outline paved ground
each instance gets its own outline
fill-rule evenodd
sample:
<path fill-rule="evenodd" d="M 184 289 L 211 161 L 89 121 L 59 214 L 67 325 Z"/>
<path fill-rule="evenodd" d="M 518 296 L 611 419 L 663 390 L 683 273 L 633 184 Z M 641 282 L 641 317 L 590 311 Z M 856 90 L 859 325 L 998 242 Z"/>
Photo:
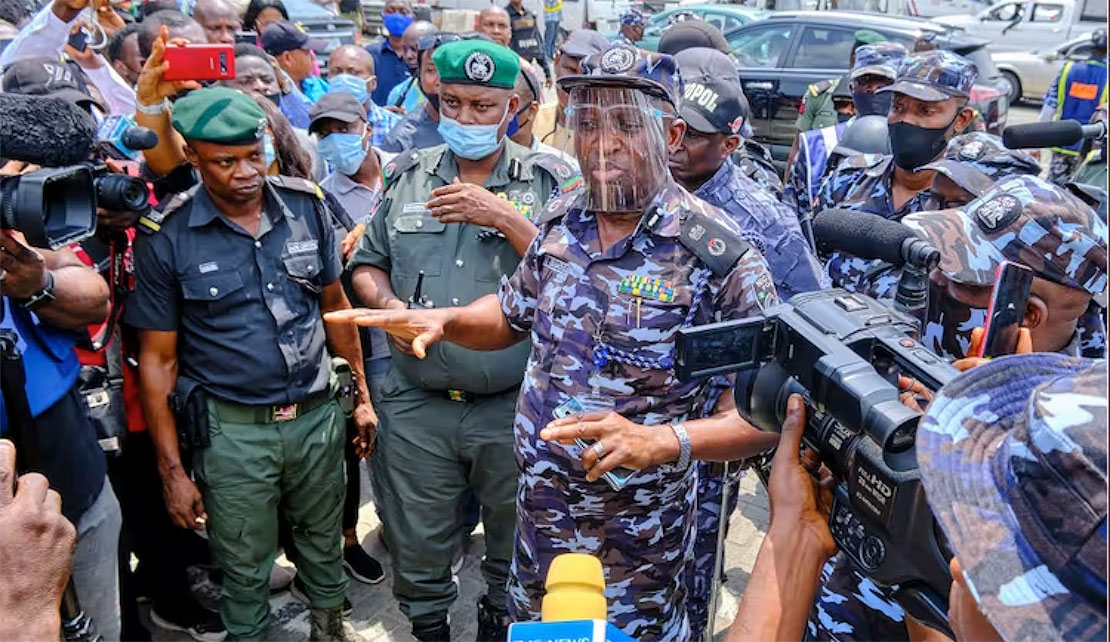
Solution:
<path fill-rule="evenodd" d="M 725 569 L 728 582 L 722 587 L 716 624 L 717 639 L 723 639 L 723 631 L 735 615 L 740 595 L 747 581 L 769 518 L 766 495 L 754 476 L 748 475 L 742 482 L 738 508 L 732 517 L 726 545 Z M 408 623 L 398 608 L 391 592 L 391 573 L 388 555 L 375 536 L 379 522 L 369 497 L 365 497 L 359 516 L 358 533 L 366 549 L 386 566 L 387 579 L 380 584 L 371 586 L 352 581 L 348 594 L 355 608 L 351 619 L 356 629 L 371 642 L 408 642 L 412 640 Z M 464 566 L 459 575 L 460 595 L 451 613 L 453 640 L 475 640 L 476 630 L 475 604 L 484 590 L 479 565 L 484 548 L 483 538 L 479 530 L 470 541 Z M 273 640 L 301 641 L 307 638 L 309 628 L 307 608 L 286 592 L 271 599 L 271 606 L 276 622 L 268 637 Z M 156 640 L 190 640 L 185 634 L 152 628 Z M 368 488 L 363 468 L 364 489 Z M 278 563 L 287 564 L 283 558 Z"/>

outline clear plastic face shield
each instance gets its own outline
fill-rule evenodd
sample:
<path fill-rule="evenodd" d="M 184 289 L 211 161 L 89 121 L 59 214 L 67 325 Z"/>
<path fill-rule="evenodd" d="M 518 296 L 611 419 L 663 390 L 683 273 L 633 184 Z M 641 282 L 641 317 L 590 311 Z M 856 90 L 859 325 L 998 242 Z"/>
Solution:
<path fill-rule="evenodd" d="M 574 149 L 587 191 L 587 210 L 603 212 L 625 212 L 642 211 L 669 182 L 667 161 L 668 149 L 662 101 L 630 87 L 572 87 L 566 112 L 566 135 L 573 138 L 573 147 L 570 141 L 560 141 L 561 149 Z"/>

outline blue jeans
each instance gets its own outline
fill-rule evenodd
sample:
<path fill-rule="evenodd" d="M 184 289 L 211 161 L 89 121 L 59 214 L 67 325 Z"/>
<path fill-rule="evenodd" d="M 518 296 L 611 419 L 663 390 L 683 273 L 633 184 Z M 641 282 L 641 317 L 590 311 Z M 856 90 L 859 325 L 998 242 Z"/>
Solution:
<path fill-rule="evenodd" d="M 560 20 L 554 20 L 552 21 L 545 21 L 544 28 L 544 48 L 546 56 L 549 60 L 553 60 L 555 53 L 555 45 L 559 30 Z"/>

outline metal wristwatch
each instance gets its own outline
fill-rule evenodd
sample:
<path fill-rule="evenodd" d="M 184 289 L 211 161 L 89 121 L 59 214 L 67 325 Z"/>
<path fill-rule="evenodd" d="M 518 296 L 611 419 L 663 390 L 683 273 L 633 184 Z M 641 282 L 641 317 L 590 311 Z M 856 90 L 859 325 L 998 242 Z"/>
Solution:
<path fill-rule="evenodd" d="M 26 310 L 33 311 L 43 306 L 53 302 L 56 298 L 53 290 L 55 283 L 54 277 L 51 271 L 47 269 L 46 274 L 46 284 L 42 289 L 25 299 L 17 300 Z"/>
<path fill-rule="evenodd" d="M 691 462 L 691 443 L 686 429 L 682 421 L 671 425 L 673 431 L 679 442 L 680 449 L 679 456 L 676 462 L 671 465 L 674 470 L 679 471 L 685 471 L 689 466 Z"/>

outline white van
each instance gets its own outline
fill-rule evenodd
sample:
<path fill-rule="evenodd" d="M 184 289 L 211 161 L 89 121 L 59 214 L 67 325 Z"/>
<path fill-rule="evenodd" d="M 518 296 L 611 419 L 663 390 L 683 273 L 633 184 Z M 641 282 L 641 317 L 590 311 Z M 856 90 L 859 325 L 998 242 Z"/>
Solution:
<path fill-rule="evenodd" d="M 991 41 L 987 48 L 993 51 L 1027 50 L 1060 45 L 1084 33 L 1106 25 L 1107 15 L 1107 0 L 1004 0 L 974 15 L 953 15 L 936 18 L 936 22 L 964 29 L 973 34 Z"/>

